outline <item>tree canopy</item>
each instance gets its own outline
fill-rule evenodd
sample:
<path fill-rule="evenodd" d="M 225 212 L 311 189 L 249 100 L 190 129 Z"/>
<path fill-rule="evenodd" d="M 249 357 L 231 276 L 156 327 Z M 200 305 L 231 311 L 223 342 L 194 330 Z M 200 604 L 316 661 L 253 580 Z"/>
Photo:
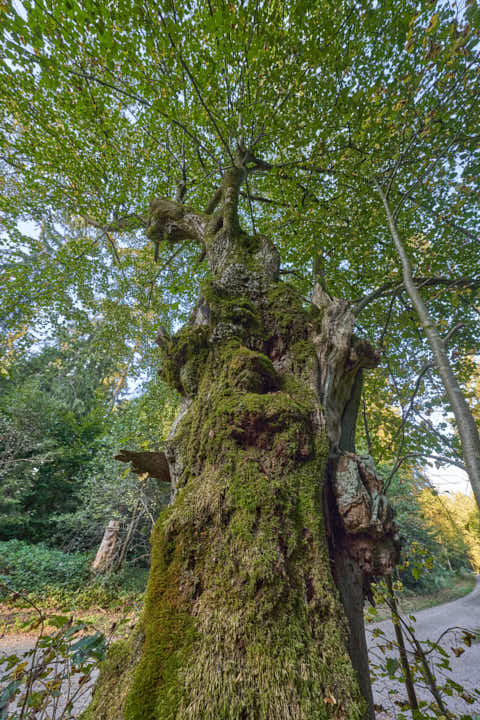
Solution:
<path fill-rule="evenodd" d="M 460 5 L 443 2 L 393 0 L 383 3 L 263 0 L 188 2 L 86 2 L 38 0 L 3 6 L 1 135 L 3 251 L 2 292 L 8 368 L 8 348 L 27 348 L 54 324 L 89 323 L 94 315 L 103 320 L 99 341 L 117 360 L 118 372 L 151 365 L 154 327 L 175 327 L 191 308 L 207 269 L 200 249 L 193 244 L 148 243 L 144 235 L 149 201 L 156 196 L 176 197 L 201 210 L 206 207 L 239 146 L 248 148 L 253 160 L 239 211 L 246 229 L 273 237 L 281 253 L 283 272 L 308 296 L 316 276 L 330 294 L 351 300 L 356 311 L 357 331 L 382 349 L 382 365 L 364 386 L 363 446 L 394 465 L 433 458 L 461 463 L 456 436 L 450 426 L 440 426 L 435 410 L 446 411 L 444 394 L 405 287 L 376 182 L 387 194 L 413 268 L 413 276 L 438 327 L 450 336 L 450 356 L 461 382 L 469 381 L 478 344 L 478 309 L 474 303 L 480 282 L 478 250 L 478 71 L 479 5 L 473 0 Z"/>

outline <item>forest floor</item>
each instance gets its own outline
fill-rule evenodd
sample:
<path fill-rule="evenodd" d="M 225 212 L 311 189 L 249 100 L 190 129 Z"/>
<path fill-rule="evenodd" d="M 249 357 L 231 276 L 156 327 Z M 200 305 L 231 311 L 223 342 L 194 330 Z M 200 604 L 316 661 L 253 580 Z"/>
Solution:
<path fill-rule="evenodd" d="M 105 608 L 95 605 L 90 608 L 73 610 L 48 604 L 38 606 L 47 617 L 53 615 L 74 615 L 75 620 L 88 623 L 107 636 L 110 628 L 114 624 L 118 624 L 126 616 L 131 617 L 136 615 L 139 611 L 143 594 L 139 593 L 137 600 L 127 603 L 121 608 Z M 420 611 L 424 609 L 446 603 L 466 595 L 472 591 L 475 584 L 475 577 L 471 575 L 459 575 L 451 578 L 447 586 L 435 592 L 427 594 L 405 593 L 399 596 L 398 601 L 402 613 L 406 615 Z M 37 637 L 38 631 L 24 629 L 38 614 L 38 610 L 30 607 L 21 607 L 0 601 L 0 639 L 9 634 Z M 389 607 L 378 605 L 375 623 L 388 619 L 390 615 Z M 47 624 L 45 631 L 49 629 Z"/>
<path fill-rule="evenodd" d="M 47 618 L 44 628 L 44 634 L 54 630 L 56 628 L 48 625 L 48 616 L 64 615 L 73 616 L 76 622 L 83 622 L 91 626 L 104 635 L 109 635 L 111 627 L 127 619 L 133 618 L 137 615 L 139 608 L 129 606 L 123 611 L 98 608 L 94 608 L 87 610 L 79 610 L 72 613 L 64 609 L 54 608 L 42 609 Z M 34 638 L 38 637 L 38 628 L 29 628 L 32 622 L 38 615 L 38 611 L 26 608 L 20 608 L 0 603 L 0 642 L 8 635 L 22 636 Z"/>

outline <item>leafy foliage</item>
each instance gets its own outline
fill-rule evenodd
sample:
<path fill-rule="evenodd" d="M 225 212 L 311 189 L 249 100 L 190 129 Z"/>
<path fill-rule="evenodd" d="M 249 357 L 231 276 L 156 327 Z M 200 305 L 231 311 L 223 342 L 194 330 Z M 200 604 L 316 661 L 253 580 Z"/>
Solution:
<path fill-rule="evenodd" d="M 443 587 L 459 572 L 475 569 L 473 558 L 467 539 L 455 512 L 451 507 L 447 495 L 439 495 L 433 492 L 426 478 L 417 473 L 410 475 L 402 472 L 394 478 L 389 491 L 389 496 L 395 509 L 396 521 L 403 539 L 402 562 L 398 569 L 398 576 L 406 590 L 415 593 L 426 593 L 433 592 Z M 471 509 L 473 517 L 477 517 L 473 498 L 459 494 L 460 503 L 465 502 Z"/>
<path fill-rule="evenodd" d="M 378 179 L 386 187 L 414 269 L 414 275 L 438 327 L 446 332 L 461 321 L 450 356 L 461 381 L 466 385 L 472 372 L 472 350 L 479 342 L 475 305 L 480 273 L 476 248 L 478 220 L 478 145 L 476 138 L 478 99 L 478 5 L 474 0 L 460 7 L 441 2 L 394 0 L 371 7 L 368 3 L 279 2 L 195 3 L 147 2 L 86 5 L 76 1 L 43 1 L 8 7 L 4 13 L 3 66 L 0 72 L 4 182 L 0 207 L 6 232 L 3 242 L 8 260 L 3 269 L 6 352 L 28 346 L 40 326 L 47 335 L 54 325 L 102 318 L 96 341 L 114 357 L 119 373 L 137 374 L 152 364 L 154 328 L 160 323 L 169 328 L 184 319 L 206 271 L 195 247 L 160 244 L 157 265 L 142 235 L 149 201 L 155 195 L 173 196 L 178 182 L 187 183 L 189 204 L 204 209 L 240 141 L 266 161 L 264 172 L 251 174 L 239 209 L 245 226 L 274 237 L 292 281 L 307 295 L 313 282 L 312 260 L 331 293 L 351 300 L 357 309 L 357 330 L 382 348 L 382 367 L 368 378 L 365 390 L 365 442 L 380 461 L 410 466 L 434 456 L 438 462 L 461 462 L 454 428 L 438 428 L 438 411 L 445 411 L 445 399 L 418 321 L 405 294 L 400 269 L 373 181 Z"/>
<path fill-rule="evenodd" d="M 0 696 L 0 720 L 20 720 L 34 717 L 40 720 L 72 720 L 77 714 L 75 706 L 84 696 L 90 694 L 97 665 L 105 656 L 107 641 L 103 633 L 97 631 L 91 622 L 74 620 L 73 616 L 46 615 L 34 604 L 29 602 L 34 611 L 34 617 L 24 625 L 24 631 L 38 633 L 32 648 L 22 653 L 11 653 L 0 658 L 2 690 Z"/>
<path fill-rule="evenodd" d="M 56 512 L 53 519 L 57 541 L 68 550 L 84 550 L 97 546 L 101 539 L 108 519 L 120 520 L 120 539 L 124 541 L 128 526 L 132 521 L 136 522 L 134 535 L 128 554 L 129 561 L 147 564 L 150 551 L 150 536 L 154 521 L 169 500 L 170 486 L 148 477 L 140 477 L 131 473 L 129 469 L 114 459 L 121 448 L 144 450 L 161 450 L 166 439 L 178 402 L 177 396 L 161 382 L 153 381 L 144 383 L 142 394 L 118 404 L 107 418 L 101 445 L 83 468 L 81 486 L 78 493 L 78 505 L 74 512 Z"/>
<path fill-rule="evenodd" d="M 0 81 L 5 102 L 2 115 L 5 177 L 1 207 L 8 234 L 4 242 L 11 261 L 5 269 L 6 328 L 14 345 L 26 340 L 37 312 L 74 317 L 79 304 L 104 318 L 113 352 L 126 363 L 132 346 L 148 364 L 155 322 L 169 327 L 191 303 L 205 269 L 195 261 L 197 249 L 183 246 L 173 253 L 167 242 L 159 250 L 159 265 L 152 263 L 152 252 L 139 235 L 151 196 L 172 195 L 179 179 L 187 182 L 190 203 L 204 208 L 239 139 L 270 163 L 271 171 L 253 175 L 241 206 L 243 221 L 276 238 L 285 266 L 305 293 L 312 284 L 310 261 L 316 257 L 331 292 L 358 302 L 358 330 L 376 340 L 384 351 L 381 372 L 366 390 L 371 438 L 383 424 L 393 424 L 395 442 L 381 445 L 385 458 L 436 455 L 435 435 L 428 426 L 433 409 L 443 407 L 442 390 L 432 369 L 423 375 L 418 399 L 408 411 L 412 385 L 431 357 L 402 287 L 399 265 L 388 235 L 383 211 L 371 185 L 372 177 L 382 178 L 388 186 L 416 273 L 437 323 L 446 329 L 461 319 L 465 326 L 457 335 L 454 362 L 463 381 L 469 374 L 468 354 L 478 341 L 473 302 L 478 286 L 476 144 L 478 6 L 474 1 L 457 10 L 444 3 L 395 1 L 380 4 L 255 2 L 248 0 L 234 4 L 159 3 L 88 5 L 72 1 L 28 3 L 5 10 L 4 61 Z M 36 222 L 41 234 L 36 239 L 20 229 L 24 220 Z M 401 424 L 406 412 L 418 430 L 407 434 Z M 44 289 L 33 299 L 30 287 Z M 455 459 L 455 448 L 441 454 Z M 401 418 L 391 412 L 401 406 Z"/>
<path fill-rule="evenodd" d="M 88 578 L 88 562 L 89 556 L 84 554 L 69 554 L 53 549 L 41 544 L 31 545 L 19 540 L 12 540 L 1 543 L 1 570 L 2 580 L 7 580 L 12 589 L 18 592 L 22 591 L 31 592 L 35 590 L 40 592 L 52 586 L 78 589 Z"/>
<path fill-rule="evenodd" d="M 3 392 L 0 402 L 0 417 L 4 430 L 0 444 L 0 471 L 2 479 L 0 494 L 1 539 L 24 538 L 33 541 L 43 540 L 72 549 L 89 549 L 100 541 L 108 517 L 121 519 L 125 528 L 136 504 L 141 503 L 144 518 L 137 532 L 144 554 L 148 552 L 148 540 L 153 520 L 167 496 L 155 480 L 140 480 L 113 459 L 121 447 L 135 447 L 139 449 L 161 449 L 177 404 L 177 398 L 164 384 L 144 381 L 141 396 L 121 402 L 118 398 L 118 378 L 111 380 L 112 360 L 95 348 L 95 338 L 91 335 L 48 347 L 27 360 L 11 361 L 8 372 L 0 378 L 0 386 Z"/>
<path fill-rule="evenodd" d="M 400 720 L 405 720 L 410 716 L 416 720 L 430 720 L 454 717 L 460 720 L 473 720 L 470 711 L 480 699 L 480 688 L 471 686 L 471 679 L 465 687 L 456 680 L 451 663 L 452 656 L 459 657 L 471 646 L 475 636 L 469 629 L 453 626 L 442 632 L 438 638 L 422 640 L 417 637 L 416 626 L 417 619 L 414 614 L 404 615 L 399 613 L 396 597 L 402 586 L 399 582 L 386 585 L 383 580 L 375 586 L 374 595 L 376 603 L 385 604 L 389 607 L 395 631 L 395 636 L 381 625 L 373 625 L 370 630 L 374 642 L 371 665 L 372 683 L 388 677 L 390 681 L 388 691 L 390 708 Z M 419 574 L 431 569 L 431 555 L 421 551 L 414 561 Z M 454 714 L 449 711 L 449 700 L 453 696 L 468 711 Z M 369 610 L 369 621 L 375 620 L 377 612 L 374 606 Z M 403 684 L 407 690 L 408 702 L 404 697 Z"/>
<path fill-rule="evenodd" d="M 0 470 L 2 477 L 0 496 L 0 511 L 2 515 L 1 538 L 28 537 L 32 539 L 46 539 L 52 532 L 50 520 L 55 511 L 71 512 L 78 506 L 78 494 L 83 468 L 96 452 L 104 429 L 106 398 L 99 385 L 103 368 L 96 366 L 94 360 L 82 357 L 82 343 L 79 342 L 73 360 L 66 349 L 47 348 L 26 362 L 20 362 L 11 367 L 11 373 L 0 380 L 3 392 L 0 407 L 1 418 L 5 431 L 0 447 Z"/>
<path fill-rule="evenodd" d="M 5 601 L 13 599 L 17 605 L 27 606 L 35 603 L 69 609 L 89 608 L 94 606 L 117 608 L 141 596 L 145 589 L 147 574 L 146 568 L 133 568 L 127 565 L 118 573 L 104 577 L 90 577 L 91 553 L 67 553 L 38 543 L 34 545 L 16 539 L 0 543 L 1 556 L 0 567 L 0 597 Z"/>
<path fill-rule="evenodd" d="M 314 272 L 331 294 L 348 299 L 357 308 L 357 334 L 370 338 L 382 351 L 382 366 L 365 383 L 360 445 L 392 468 L 387 486 L 401 466 L 408 468 L 433 456 L 438 463 L 460 462 L 455 427 L 439 425 L 438 414 L 446 411 L 445 399 L 417 318 L 412 311 L 375 185 L 379 181 L 388 193 L 419 286 L 435 322 L 445 334 L 457 327 L 450 358 L 464 387 L 468 383 L 474 363 L 471 355 L 479 340 L 475 301 L 480 282 L 477 246 L 478 219 L 478 4 L 401 0 L 378 3 L 263 0 L 209 3 L 162 1 L 93 3 L 76 0 L 27 0 L 20 5 L 8 4 L 3 14 L 0 128 L 2 179 L 0 210 L 5 230 L 2 241 L 7 261 L 2 267 L 5 344 L 2 365 L 7 371 L 15 357 L 60 328 L 84 330 L 95 321 L 95 343 L 114 361 L 109 386 L 121 389 L 127 375 L 139 375 L 152 364 L 154 327 L 159 323 L 172 330 L 189 313 L 207 270 L 197 248 L 184 243 L 174 250 L 167 240 L 153 250 L 142 238 L 150 198 L 188 190 L 188 203 L 203 209 L 241 144 L 263 159 L 263 172 L 252 173 L 241 200 L 242 225 L 275 238 L 285 269 L 305 296 L 310 293 Z M 63 470 L 71 483 L 80 463 L 90 469 L 81 484 L 91 498 L 102 468 L 109 469 L 98 500 L 81 506 L 86 518 L 104 511 L 126 513 L 118 504 L 120 494 L 133 501 L 134 487 L 118 480 L 104 455 L 82 456 L 80 417 L 57 414 L 70 437 L 61 440 L 77 456 L 62 456 L 58 466 L 42 463 L 43 487 L 61 487 Z M 6 415 L 13 446 L 21 448 L 22 434 Z M 73 518 L 79 505 L 66 507 L 59 524 Z M 11 473 L 14 500 L 24 490 Z M 414 531 L 434 543 L 424 526 Z"/>
<path fill-rule="evenodd" d="M 450 563 L 460 556 L 468 556 L 470 564 L 478 574 L 480 567 L 480 517 L 473 498 L 457 492 L 450 495 L 439 495 L 430 489 L 424 489 L 419 497 L 421 508 L 428 524 L 441 543 L 443 551 L 449 559 Z"/>

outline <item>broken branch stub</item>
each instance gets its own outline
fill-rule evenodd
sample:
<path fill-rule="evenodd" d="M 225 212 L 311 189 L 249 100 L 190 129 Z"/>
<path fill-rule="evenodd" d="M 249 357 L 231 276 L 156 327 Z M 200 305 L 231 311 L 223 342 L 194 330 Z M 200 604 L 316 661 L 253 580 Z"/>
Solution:
<path fill-rule="evenodd" d="M 320 398 L 325 412 L 329 439 L 334 453 L 340 446 L 342 428 L 347 408 L 353 411 L 355 421 L 358 407 L 349 408 L 349 402 L 353 393 L 358 374 L 361 370 L 376 367 L 380 358 L 379 353 L 367 342 L 356 337 L 354 333 L 355 316 L 349 304 L 342 299 L 330 297 L 322 288 L 320 284 L 315 284 L 311 303 L 321 311 L 321 323 L 312 334 L 312 340 L 317 354 L 319 371 L 318 386 Z"/>
<path fill-rule="evenodd" d="M 400 537 L 393 518 L 393 510 L 382 490 L 382 481 L 378 474 L 372 458 L 368 456 L 358 456 L 353 453 L 344 452 L 331 461 L 333 466 L 331 472 L 333 490 L 344 533 L 343 543 L 349 555 L 356 560 L 366 575 L 387 575 L 391 573 L 399 558 L 400 546 Z"/>
<path fill-rule="evenodd" d="M 164 452 L 159 452 L 143 451 L 139 452 L 122 449 L 119 454 L 115 456 L 115 459 L 124 463 L 131 463 L 131 469 L 135 474 L 142 475 L 146 473 L 152 477 L 167 483 L 171 482 L 170 472 L 166 456 Z"/>
<path fill-rule="evenodd" d="M 114 558 L 116 553 L 116 549 L 120 524 L 119 520 L 110 520 L 106 528 L 95 558 L 91 566 L 92 572 L 99 574 L 106 574 L 112 570 Z"/>

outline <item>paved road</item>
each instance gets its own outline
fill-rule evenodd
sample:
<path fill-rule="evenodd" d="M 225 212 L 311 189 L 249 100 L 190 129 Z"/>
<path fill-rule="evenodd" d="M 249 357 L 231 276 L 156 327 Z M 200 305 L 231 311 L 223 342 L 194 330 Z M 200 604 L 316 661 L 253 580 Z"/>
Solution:
<path fill-rule="evenodd" d="M 480 627 L 480 576 L 478 576 L 473 592 L 461 599 L 416 613 L 417 621 L 415 625 L 416 636 L 420 640 L 430 639 L 435 641 L 446 629 L 456 626 L 478 631 Z M 480 643 L 475 643 L 458 658 L 451 657 L 452 678 L 468 689 L 480 688 Z M 397 717 L 398 709 L 393 703 L 393 699 L 404 698 L 406 694 L 404 687 L 383 678 L 374 683 L 375 701 L 386 709 L 389 717 Z M 367 636 L 371 661 L 379 658 L 385 663 L 385 657 L 376 647 L 378 643 L 385 643 L 387 639 L 394 640 L 394 633 L 391 621 L 385 621 L 368 627 Z M 15 653 L 19 655 L 29 651 L 34 643 L 31 637 L 11 635 L 0 638 L 0 656 Z M 471 707 L 460 698 L 446 698 L 450 710 L 457 713 L 467 713 L 473 716 L 480 715 L 480 700 Z M 75 716 L 79 715 L 87 705 L 91 694 L 91 682 L 84 687 L 81 697 L 75 703 Z M 457 635 L 450 633 L 442 639 L 442 647 L 449 651 L 452 646 L 458 647 L 462 644 L 460 638 L 461 634 L 457 630 Z M 385 633 L 385 639 L 376 639 L 372 637 L 373 627 L 380 627 Z M 418 691 L 419 698 L 430 700 L 430 693 Z M 398 695 L 390 696 L 388 690 L 398 690 Z M 396 656 L 395 650 L 389 650 L 386 655 Z"/>
<path fill-rule="evenodd" d="M 86 682 L 82 682 L 79 686 L 80 674 L 71 674 L 65 664 L 53 662 L 49 664 L 50 673 L 46 680 L 50 680 L 54 677 L 60 678 L 67 670 L 68 680 L 63 680 L 61 696 L 56 700 L 50 702 L 45 711 L 41 711 L 33 717 L 58 719 L 63 717 L 76 718 L 85 710 L 89 703 L 95 681 L 98 675 L 98 670 L 93 670 L 91 678 Z M 20 658 L 24 657 L 30 667 L 32 658 L 29 654 L 36 642 L 35 638 L 27 635 L 9 635 L 0 638 L 0 658 L 5 656 L 16 655 Z M 41 691 L 43 687 L 43 680 L 34 684 L 33 689 Z M 13 713 L 19 706 L 15 703 L 11 703 L 8 708 L 9 713 Z M 74 703 L 71 711 L 65 712 L 66 703 L 70 700 Z M 5 674 L 3 666 L 0 666 L 0 677 Z M 0 683 L 0 691 L 9 682 Z M 27 711 L 25 719 L 32 717 L 31 712 Z M 41 650 L 36 660 L 41 661 Z"/>
<path fill-rule="evenodd" d="M 475 587 L 469 595 L 451 602 L 414 613 L 417 621 L 414 625 L 416 637 L 421 641 L 428 640 L 437 641 L 440 635 L 452 627 L 463 628 L 478 632 L 480 628 L 480 576 L 477 576 Z M 480 689 L 480 642 L 474 643 L 469 649 L 461 641 L 462 632 L 457 629 L 443 637 L 440 644 L 449 653 L 452 670 L 450 677 L 470 691 L 476 688 Z M 367 627 L 367 638 L 371 662 L 380 659 L 385 663 L 385 656 L 375 647 L 379 644 L 385 644 L 386 640 L 395 640 L 393 626 L 390 619 Z M 393 699 L 406 698 L 406 693 L 404 687 L 383 678 L 374 683 L 375 702 L 384 706 L 390 713 L 394 709 L 394 716 L 398 715 L 398 710 L 393 703 Z M 469 705 L 458 696 L 453 698 L 445 698 L 449 709 L 453 712 L 480 716 L 480 699 L 477 699 L 474 705 Z M 373 627 L 380 627 L 385 633 L 385 638 L 372 638 Z M 451 650 L 452 647 L 464 647 L 465 651 L 458 659 Z M 419 690 L 418 694 L 421 699 L 431 700 L 430 692 Z M 387 656 L 398 657 L 396 649 L 387 651 Z M 389 695 L 388 690 L 396 689 L 400 695 Z M 437 659 L 441 658 L 437 652 Z"/>

